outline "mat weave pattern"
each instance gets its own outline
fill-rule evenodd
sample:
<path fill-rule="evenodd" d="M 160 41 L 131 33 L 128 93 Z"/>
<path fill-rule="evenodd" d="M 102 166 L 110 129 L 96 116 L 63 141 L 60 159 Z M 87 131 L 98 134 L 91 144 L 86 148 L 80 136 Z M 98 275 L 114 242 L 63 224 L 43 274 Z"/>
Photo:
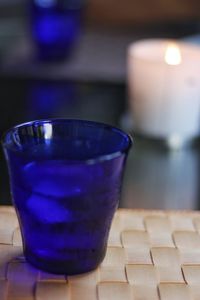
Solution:
<path fill-rule="evenodd" d="M 34 268 L 26 262 L 22 254 L 22 248 L 21 237 L 15 212 L 12 207 L 0 207 L 0 300 L 124 300 L 200 300 L 200 212 L 175 212 L 153 211 L 118 210 L 113 221 L 106 257 L 98 269 L 84 275 L 66 277 L 45 273 Z"/>

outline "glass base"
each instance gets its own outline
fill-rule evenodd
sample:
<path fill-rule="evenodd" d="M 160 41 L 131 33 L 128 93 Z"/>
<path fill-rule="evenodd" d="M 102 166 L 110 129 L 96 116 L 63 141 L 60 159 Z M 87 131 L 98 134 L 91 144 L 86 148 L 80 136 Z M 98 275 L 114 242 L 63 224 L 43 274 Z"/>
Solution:
<path fill-rule="evenodd" d="M 27 261 L 32 265 L 37 268 L 49 273 L 68 275 L 76 275 L 89 272 L 96 269 L 104 259 L 106 252 L 106 248 L 104 248 L 102 252 L 100 250 L 98 254 L 94 253 L 90 254 L 90 255 L 86 260 L 86 258 L 82 260 L 66 260 L 64 259 L 54 260 L 42 257 L 37 256 L 31 252 L 29 251 L 25 252 L 25 256 Z"/>

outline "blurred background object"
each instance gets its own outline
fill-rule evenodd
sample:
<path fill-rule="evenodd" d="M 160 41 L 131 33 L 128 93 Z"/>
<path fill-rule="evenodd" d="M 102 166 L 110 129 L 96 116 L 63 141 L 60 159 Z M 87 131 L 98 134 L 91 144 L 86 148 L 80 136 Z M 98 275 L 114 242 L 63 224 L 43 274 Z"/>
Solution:
<path fill-rule="evenodd" d="M 166 0 L 134 1 L 127 0 L 114 2 L 113 0 L 106 1 L 94 0 L 78 0 L 74 1 L 70 0 L 29 0 L 28 2 L 23 0 L 12 0 L 6 1 L 0 0 L 0 30 L 5 41 L 1 43 L 3 50 L 2 71 L 6 74 L 19 76 L 24 76 L 49 77 L 80 80 L 103 80 L 117 82 L 125 82 L 126 76 L 126 58 L 127 46 L 132 42 L 141 38 L 158 37 L 179 38 L 199 32 L 199 28 L 198 5 L 197 1 L 183 0 L 185 1 L 176 0 L 170 3 Z M 46 63 L 45 67 L 34 60 L 37 52 L 34 46 L 38 44 L 38 49 L 44 49 L 39 52 L 43 58 L 51 56 L 51 49 L 54 52 L 60 51 L 66 54 L 65 48 L 71 38 L 75 37 L 79 26 L 79 19 L 81 16 L 80 32 L 69 58 L 59 63 L 53 65 Z M 39 7 L 43 2 L 53 6 L 49 7 Z M 68 20 L 72 17 L 73 22 L 69 22 L 72 26 L 68 26 Z M 39 20 L 45 20 L 50 13 L 50 19 L 47 18 L 48 23 Z M 77 3 L 74 7 L 69 9 L 71 3 Z M 56 14 L 62 14 L 61 18 L 56 18 Z M 60 50 L 55 49 L 57 42 Z M 42 38 L 51 40 L 45 42 Z M 56 20 L 58 20 L 59 26 L 56 25 Z M 30 26 L 31 21 L 33 26 Z"/>
<path fill-rule="evenodd" d="M 37 54 L 39 59 L 44 60 L 58 60 L 63 59 L 69 55 L 73 48 L 75 42 L 78 39 L 81 27 L 81 20 L 83 1 L 85 0 L 31 0 L 30 5 L 28 10 L 29 14 L 31 31 L 33 40 L 36 47 Z"/>
<path fill-rule="evenodd" d="M 173 147 L 173 140 L 175 147 L 183 145 L 200 136 L 200 48 L 189 44 L 174 40 L 162 39 L 147 39 L 142 41 L 136 42 L 130 45 L 128 53 L 128 75 L 129 97 L 131 116 L 133 119 L 134 130 L 142 134 L 168 140 Z"/>
<path fill-rule="evenodd" d="M 33 119 L 55 117 L 78 118 L 104 122 L 119 127 L 133 133 L 132 121 L 127 118 L 128 107 L 127 74 L 127 49 L 130 43 L 147 38 L 166 38 L 186 41 L 192 44 L 200 44 L 200 2 L 196 0 L 142 0 L 138 1 L 124 0 L 88 0 L 84 2 L 57 0 L 32 0 L 28 1 L 20 0 L 0 0 L 0 114 L 0 134 L 13 125 Z M 145 208 L 161 208 L 168 209 L 179 208 L 196 209 L 200 207 L 200 182 L 199 161 L 200 155 L 199 142 L 179 151 L 171 151 L 159 141 L 134 134 L 134 144 L 129 157 L 124 180 L 123 194 L 120 207 Z M 9 193 L 8 178 L 5 162 L 1 150 L 0 157 L 0 204 L 12 203 Z M 41 21 L 44 12 L 48 12 L 51 11 L 50 26 L 45 24 L 49 24 L 49 18 L 44 17 L 45 22 Z M 66 47 L 73 44 L 69 55 L 64 58 L 61 52 L 67 54 Z M 49 60 L 53 55 L 62 57 L 62 61 Z M 38 48 L 42 59 L 47 61 L 43 63 L 37 59 Z M 43 39 L 50 35 L 51 42 L 46 44 Z M 61 13 L 62 17 L 52 17 L 53 12 Z M 55 40 L 58 41 L 59 51 L 53 45 Z M 78 5 L 72 8 L 69 3 Z M 43 35 L 42 27 L 47 34 Z M 71 28 L 68 33 L 66 28 Z M 67 10 L 61 10 L 64 6 Z M 67 17 L 63 16 L 67 11 Z"/>

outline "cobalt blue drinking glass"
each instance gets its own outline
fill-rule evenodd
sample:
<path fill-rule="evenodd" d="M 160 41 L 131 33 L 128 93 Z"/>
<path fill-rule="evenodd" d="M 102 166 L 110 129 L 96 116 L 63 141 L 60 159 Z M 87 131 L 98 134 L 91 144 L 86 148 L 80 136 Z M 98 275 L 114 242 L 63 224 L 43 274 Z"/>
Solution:
<path fill-rule="evenodd" d="M 78 274 L 95 269 L 101 262 L 105 255 L 108 236 L 113 216 L 118 206 L 123 173 L 127 155 L 132 143 L 130 136 L 119 129 L 102 123 L 80 120 L 53 119 L 49 120 L 38 120 L 18 125 L 8 131 L 3 138 L 3 144 L 5 155 L 8 165 L 13 203 L 17 213 L 22 235 L 25 258 L 36 267 L 49 272 L 61 274 Z"/>
<path fill-rule="evenodd" d="M 81 27 L 81 21 L 83 5 L 83 0 L 30 0 L 30 18 L 31 30 L 32 38 L 35 43 L 37 50 L 38 54 L 38 58 L 42 60 L 57 60 L 64 59 L 71 51 L 75 43 L 79 36 Z"/>

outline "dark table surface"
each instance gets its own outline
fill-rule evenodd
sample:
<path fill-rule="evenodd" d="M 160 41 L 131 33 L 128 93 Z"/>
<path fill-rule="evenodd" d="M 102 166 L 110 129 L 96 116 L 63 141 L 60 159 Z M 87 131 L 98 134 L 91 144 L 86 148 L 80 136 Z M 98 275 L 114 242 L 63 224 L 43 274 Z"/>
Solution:
<path fill-rule="evenodd" d="M 90 82 L 66 81 L 26 79 L 12 78 L 3 76 L 0 80 L 0 110 L 1 114 L 0 123 L 0 134 L 10 127 L 18 123 L 35 119 L 57 117 L 86 119 L 108 123 L 126 130 L 132 133 L 134 139 L 134 143 L 128 158 L 123 185 L 120 207 L 142 208 L 179 209 L 195 209 L 199 208 L 199 147 L 198 143 L 192 146 L 184 148 L 178 151 L 173 151 L 169 149 L 160 141 L 156 141 L 149 138 L 136 135 L 133 128 L 127 128 L 125 121 L 127 117 L 127 98 L 126 85 L 122 83 Z M 8 183 L 9 181 L 4 157 L 1 149 L 0 162 L 0 168 L 1 172 L 0 181 L 0 204 L 10 204 L 11 200 Z"/>

